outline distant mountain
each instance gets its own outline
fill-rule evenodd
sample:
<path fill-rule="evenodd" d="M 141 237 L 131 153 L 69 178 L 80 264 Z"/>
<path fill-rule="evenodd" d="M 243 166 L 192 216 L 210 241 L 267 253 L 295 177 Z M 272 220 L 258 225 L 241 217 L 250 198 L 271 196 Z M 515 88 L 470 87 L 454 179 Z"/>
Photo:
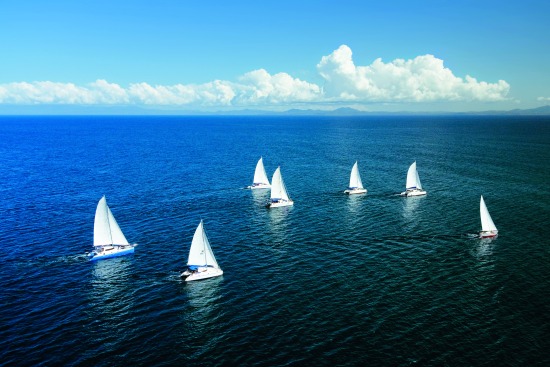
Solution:
<path fill-rule="evenodd" d="M 284 111 L 276 111 L 247 109 L 241 110 L 195 111 L 183 110 L 177 107 L 156 108 L 149 106 L 136 106 L 132 105 L 120 106 L 93 106 L 71 105 L 0 105 L 0 115 L 173 115 L 184 116 L 188 115 L 249 116 L 259 115 L 264 116 L 270 115 L 275 116 L 353 116 L 394 115 L 513 115 L 536 116 L 550 116 L 550 105 L 543 106 L 531 109 L 497 110 L 470 112 L 447 112 L 443 111 L 429 112 L 422 112 L 400 111 L 395 112 L 377 111 L 363 111 L 348 107 L 337 108 L 332 110 L 310 109 L 292 109 Z"/>
<path fill-rule="evenodd" d="M 505 111 L 494 110 L 490 111 L 458 112 L 447 112 L 443 111 L 431 112 L 419 112 L 401 111 L 397 112 L 375 111 L 362 111 L 352 108 L 340 108 L 332 110 L 317 110 L 309 109 L 305 110 L 295 109 L 288 110 L 280 113 L 272 113 L 274 114 L 297 115 L 315 115 L 338 116 L 348 116 L 371 115 L 528 115 L 532 116 L 539 115 L 550 115 L 550 105 L 540 107 L 531 109 L 517 109 Z"/>
<path fill-rule="evenodd" d="M 372 114 L 371 112 L 367 112 L 358 110 L 353 108 L 345 107 L 341 107 L 343 108 L 339 108 L 332 110 L 318 110 L 308 109 L 304 110 L 298 109 L 292 109 L 280 113 L 287 115 L 331 115 L 346 116 Z"/>
<path fill-rule="evenodd" d="M 505 114 L 516 115 L 550 115 L 550 105 L 540 107 L 531 109 L 516 109 L 505 112 Z"/>

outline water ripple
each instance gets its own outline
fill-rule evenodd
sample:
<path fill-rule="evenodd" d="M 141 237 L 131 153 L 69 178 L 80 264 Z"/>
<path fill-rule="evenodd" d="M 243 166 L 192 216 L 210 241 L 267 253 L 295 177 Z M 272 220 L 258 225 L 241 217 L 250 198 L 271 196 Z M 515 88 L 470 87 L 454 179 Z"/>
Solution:
<path fill-rule="evenodd" d="M 546 265 L 550 250 L 544 241 L 546 218 L 550 216 L 550 203 L 543 193 L 550 170 L 549 122 L 440 117 L 334 118 L 147 118 L 69 117 L 19 122 L 3 118 L 0 131 L 12 144 L 0 147 L 5 163 L 0 169 L 3 179 L 0 230 L 0 354 L 4 365 L 279 365 L 429 365 L 547 365 L 550 268 Z M 129 241 L 139 243 L 134 255 L 91 263 L 83 254 L 91 248 L 95 205 L 103 193 Z M 195 228 L 202 218 L 224 276 L 201 282 L 184 282 L 180 277 Z M 269 191 L 243 190 L 261 154 L 269 176 L 280 164 L 294 207 L 266 210 Z M 479 240 L 479 196 L 483 194 L 501 234 L 495 240 Z M 416 158 L 427 197 L 401 198 L 407 167 Z M 359 160 L 367 195 L 343 195 L 354 160 Z"/>

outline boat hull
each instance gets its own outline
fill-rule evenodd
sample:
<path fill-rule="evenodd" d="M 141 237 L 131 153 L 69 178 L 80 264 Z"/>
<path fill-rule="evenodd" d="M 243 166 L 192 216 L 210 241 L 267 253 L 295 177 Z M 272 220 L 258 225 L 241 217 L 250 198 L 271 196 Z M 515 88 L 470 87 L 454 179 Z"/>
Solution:
<path fill-rule="evenodd" d="M 418 190 L 408 190 L 405 192 L 403 192 L 399 195 L 407 197 L 418 196 L 423 196 L 427 194 L 427 192 L 422 190 Z"/>
<path fill-rule="evenodd" d="M 289 201 L 282 200 L 277 202 L 272 202 L 268 204 L 267 203 L 267 208 L 275 208 L 280 207 L 291 206 L 293 205 L 293 201 L 289 200 Z"/>
<path fill-rule="evenodd" d="M 119 249 L 110 250 L 103 252 L 99 253 L 95 252 L 95 251 L 91 253 L 89 261 L 95 261 L 110 258 L 133 254 L 134 252 L 135 247 L 130 245 L 130 247 L 129 248 Z"/>
<path fill-rule="evenodd" d="M 186 282 L 206 279 L 223 275 L 223 271 L 219 268 L 207 267 L 200 267 L 197 271 L 191 272 L 187 270 L 181 273 L 181 277 L 184 277 Z"/>
<path fill-rule="evenodd" d="M 497 237 L 498 233 L 498 231 L 481 231 L 479 235 L 480 238 L 493 238 Z"/>
<path fill-rule="evenodd" d="M 362 194 L 367 193 L 367 190 L 363 188 L 356 188 L 352 189 L 348 189 L 344 191 L 344 193 L 349 195 L 358 194 Z"/>
<path fill-rule="evenodd" d="M 261 189 L 271 189 L 271 185 L 263 184 L 255 184 L 257 185 L 248 186 L 247 188 L 252 190 Z"/>

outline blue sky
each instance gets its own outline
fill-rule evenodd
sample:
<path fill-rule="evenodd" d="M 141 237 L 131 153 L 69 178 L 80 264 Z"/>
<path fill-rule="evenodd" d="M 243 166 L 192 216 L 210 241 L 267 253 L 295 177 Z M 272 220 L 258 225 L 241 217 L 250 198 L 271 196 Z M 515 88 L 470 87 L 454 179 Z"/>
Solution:
<path fill-rule="evenodd" d="M 469 1 L 310 1 L 193 1 L 177 0 L 135 1 L 3 0 L 0 13 L 0 47 L 2 51 L 0 75 L 0 113 L 8 107 L 86 107 L 87 111 L 115 106 L 181 111 L 217 111 L 246 109 L 283 110 L 293 108 L 329 109 L 348 106 L 370 111 L 464 111 L 529 108 L 550 104 L 550 3 L 546 1 Z"/>

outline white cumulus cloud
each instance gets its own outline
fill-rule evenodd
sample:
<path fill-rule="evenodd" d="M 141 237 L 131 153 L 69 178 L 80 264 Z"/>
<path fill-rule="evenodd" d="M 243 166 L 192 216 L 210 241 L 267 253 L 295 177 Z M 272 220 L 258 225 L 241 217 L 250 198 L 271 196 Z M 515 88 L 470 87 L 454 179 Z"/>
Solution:
<path fill-rule="evenodd" d="M 90 84 L 90 88 L 89 92 L 91 99 L 91 103 L 116 104 L 124 104 L 129 102 L 129 96 L 126 90 L 117 84 L 113 83 L 109 83 L 104 80 L 98 80 Z"/>
<path fill-rule="evenodd" d="M 233 88 L 229 82 L 219 81 L 212 82 L 199 85 L 186 85 L 180 84 L 169 86 L 152 86 L 146 83 L 141 83 L 131 84 L 128 89 L 128 93 L 134 102 L 139 104 L 156 105 L 202 105 L 206 106 L 229 105 L 235 96 Z"/>
<path fill-rule="evenodd" d="M 126 91 L 116 84 L 109 83 L 104 80 L 98 80 L 86 86 L 78 86 L 72 83 L 60 83 L 48 81 L 36 82 L 17 82 L 0 85 L 0 103 L 21 104 L 81 104 L 85 105 L 94 104 L 115 104 L 128 103 L 128 97 Z"/>
<path fill-rule="evenodd" d="M 432 55 L 424 55 L 408 60 L 398 59 L 385 64 L 379 57 L 369 66 L 355 66 L 352 57 L 352 51 L 347 45 L 343 45 L 329 55 L 323 57 L 317 67 L 320 74 L 325 80 L 324 90 L 326 97 L 335 100 L 393 102 L 397 101 L 420 102 L 444 100 L 451 101 L 466 101 L 470 100 L 485 101 L 497 101 L 504 100 L 509 90 L 509 84 L 502 80 L 495 83 L 479 82 L 474 78 L 467 76 L 463 79 L 454 75 L 450 69 L 444 67 L 443 60 L 437 58 Z"/>
<path fill-rule="evenodd" d="M 460 101 L 504 101 L 510 87 L 503 79 L 495 83 L 480 81 L 468 75 L 463 78 L 455 76 L 451 70 L 445 67 L 443 61 L 431 55 L 422 55 L 409 60 L 399 59 L 386 63 L 379 58 L 366 66 L 355 65 L 352 56 L 352 51 L 347 45 L 342 45 L 330 54 L 322 57 L 316 68 L 325 82 L 323 86 L 301 80 L 283 72 L 271 74 L 264 69 L 254 70 L 243 75 L 235 81 L 217 80 L 201 84 L 150 85 L 144 82 L 131 84 L 126 87 L 100 79 L 82 86 L 73 84 L 48 81 L 28 82 L 17 82 L 0 84 L 0 104 L 8 104 L 141 105 L 204 107 L 226 106 L 241 107 L 251 106 L 286 105 L 297 103 L 340 103 Z"/>
<path fill-rule="evenodd" d="M 550 102 L 550 97 L 538 97 L 537 100 L 539 101 L 546 102 Z"/>
<path fill-rule="evenodd" d="M 245 74 L 239 79 L 239 83 L 236 86 L 239 92 L 237 99 L 238 103 L 244 105 L 253 105 L 267 103 L 276 103 L 311 102 L 320 100 L 321 96 L 320 94 L 321 90 L 318 85 L 294 78 L 286 73 L 279 73 L 271 76 L 265 69 L 260 69 Z"/>

